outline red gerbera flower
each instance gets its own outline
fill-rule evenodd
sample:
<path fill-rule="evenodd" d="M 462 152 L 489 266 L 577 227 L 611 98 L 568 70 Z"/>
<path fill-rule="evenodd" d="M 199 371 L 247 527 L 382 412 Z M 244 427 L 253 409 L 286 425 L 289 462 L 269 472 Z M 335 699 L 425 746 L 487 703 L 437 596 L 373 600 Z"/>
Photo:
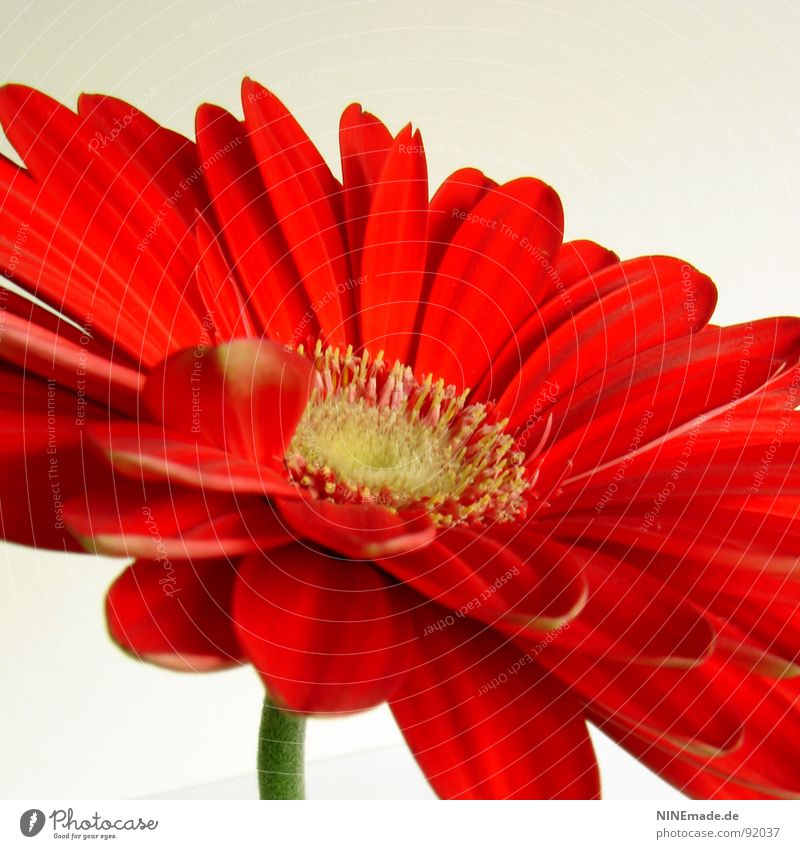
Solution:
<path fill-rule="evenodd" d="M 2 290 L 3 534 L 7 540 L 61 550 L 89 550 L 137 558 L 110 589 L 106 611 L 112 638 L 137 657 L 173 668 L 203 670 L 251 662 L 277 706 L 302 713 L 355 711 L 387 701 L 434 790 L 442 797 L 598 797 L 599 781 L 586 721 L 596 723 L 644 763 L 691 796 L 722 798 L 780 797 L 800 794 L 798 715 L 798 438 L 800 320 L 780 317 L 728 328 L 709 325 L 717 294 L 711 281 L 685 262 L 662 256 L 623 261 L 591 241 L 562 242 L 562 209 L 553 189 L 528 177 L 499 185 L 472 168 L 457 170 L 429 198 L 424 146 L 409 126 L 394 137 L 378 119 L 353 104 L 341 116 L 341 182 L 276 96 L 248 79 L 243 88 L 244 121 L 212 105 L 198 109 L 196 143 L 162 127 L 133 107 L 107 96 L 81 96 L 75 113 L 33 90 L 9 85 L 0 91 L 0 121 L 26 166 L 0 161 L 2 259 L 7 278 L 38 301 Z"/>

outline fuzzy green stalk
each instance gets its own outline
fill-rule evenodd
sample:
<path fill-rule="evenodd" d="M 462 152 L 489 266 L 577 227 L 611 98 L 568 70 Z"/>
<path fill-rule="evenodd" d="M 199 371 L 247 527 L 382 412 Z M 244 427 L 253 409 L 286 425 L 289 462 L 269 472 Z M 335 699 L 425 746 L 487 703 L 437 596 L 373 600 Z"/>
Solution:
<path fill-rule="evenodd" d="M 296 800 L 305 798 L 304 757 L 305 717 L 294 713 L 282 710 L 276 706 L 265 696 L 261 716 L 257 760 L 259 795 L 261 800 Z"/>

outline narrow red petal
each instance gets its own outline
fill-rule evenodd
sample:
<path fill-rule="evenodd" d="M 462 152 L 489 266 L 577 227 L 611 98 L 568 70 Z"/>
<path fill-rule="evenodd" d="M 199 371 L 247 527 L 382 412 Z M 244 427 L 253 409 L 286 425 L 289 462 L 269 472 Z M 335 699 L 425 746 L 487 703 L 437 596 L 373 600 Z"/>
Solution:
<path fill-rule="evenodd" d="M 15 294 L 0 291 L 0 303 L 3 310 L 2 329 L 0 333 L 0 357 L 29 373 L 57 383 L 83 400 L 90 399 L 129 415 L 136 414 L 144 378 L 139 371 L 118 361 L 124 359 L 118 355 L 114 361 L 112 352 L 97 344 L 89 333 L 81 333 L 66 322 L 62 322 L 43 309 Z"/>
<path fill-rule="evenodd" d="M 748 675 L 730 665 L 718 665 L 710 684 L 718 701 L 718 712 L 722 714 L 736 711 L 743 719 L 743 728 L 736 747 L 710 751 L 684 746 L 667 735 L 652 739 L 640 733 L 640 729 L 623 717 L 593 706 L 589 708 L 594 721 L 633 753 L 643 752 L 645 764 L 669 764 L 665 754 L 684 763 L 678 775 L 688 776 L 702 769 L 708 780 L 700 783 L 694 779 L 687 789 L 714 786 L 714 778 L 723 798 L 800 798 L 800 753 L 796 731 L 798 716 L 798 685 L 796 680 L 785 682 L 770 682 L 757 675 Z M 675 702 L 694 703 L 696 692 L 684 686 L 678 693 Z M 642 742 L 652 746 L 660 755 L 650 754 Z M 665 693 L 664 699 L 672 699 Z"/>
<path fill-rule="evenodd" d="M 342 114 L 340 123 L 339 136 L 343 181 L 343 203 L 347 238 L 353 273 L 357 277 L 361 272 L 361 252 L 372 202 L 378 182 L 393 140 L 390 132 L 380 120 L 354 103 L 347 107 Z"/>
<path fill-rule="evenodd" d="M 203 218 L 197 222 L 196 235 L 200 257 L 196 271 L 196 284 L 205 309 L 203 320 L 204 327 L 212 324 L 220 341 L 239 337 L 250 337 L 260 335 L 252 318 L 242 290 L 235 278 L 219 242 L 210 227 Z"/>
<path fill-rule="evenodd" d="M 261 176 L 248 132 L 244 125 L 223 109 L 206 103 L 197 110 L 196 127 L 199 150 L 208 164 L 204 176 L 220 228 L 221 237 L 229 253 L 234 273 L 241 279 L 246 298 L 261 326 L 270 337 L 292 345 L 305 341 L 305 333 L 316 336 L 318 325 L 313 313 L 307 317 L 310 307 Z"/>
<path fill-rule="evenodd" d="M 341 189 L 319 153 L 295 119 L 273 93 L 246 78 L 241 89 L 245 121 L 270 200 L 321 330 L 330 344 L 346 344 L 344 318 L 337 288 L 346 286 L 350 276 L 344 233 L 341 227 Z"/>
<path fill-rule="evenodd" d="M 86 399 L 81 399 L 67 389 L 0 363 L 0 465 L 3 471 L 0 477 L 0 529 L 5 540 L 35 547 L 58 550 L 81 551 L 82 547 L 69 531 L 65 523 L 64 508 L 68 500 L 85 490 L 87 480 L 101 487 L 112 487 L 113 470 L 85 433 L 94 421 L 119 421 L 116 415 Z"/>
<path fill-rule="evenodd" d="M 594 242 L 587 240 L 576 240 L 562 244 L 554 266 L 560 282 L 558 290 L 552 297 L 563 296 L 565 290 L 605 268 L 616 263 L 620 260 L 614 252 Z"/>
<path fill-rule="evenodd" d="M 563 215 L 558 197 L 550 187 L 532 178 L 522 178 L 490 190 L 471 211 L 460 211 L 461 223 L 443 257 L 432 286 L 425 312 L 417 357 L 417 367 L 424 373 L 430 372 L 459 387 L 473 386 L 514 331 L 532 312 L 554 286 L 548 273 L 561 242 Z"/>
<path fill-rule="evenodd" d="M 359 347 L 361 343 L 358 315 L 360 299 L 359 288 L 362 283 L 361 258 L 370 210 L 377 185 L 388 153 L 392 145 L 392 135 L 382 122 L 370 113 L 363 111 L 359 104 L 351 104 L 341 115 L 339 135 L 343 187 L 342 192 L 344 220 L 352 278 L 340 298 L 346 324 L 347 338 L 354 346 Z"/>
<path fill-rule="evenodd" d="M 387 157 L 374 193 L 365 235 L 361 263 L 362 284 L 358 287 L 360 312 L 361 344 L 374 353 L 383 351 L 387 360 L 406 362 L 414 340 L 413 335 L 416 326 L 426 262 L 428 206 L 427 169 L 424 147 L 419 132 L 413 133 L 409 124 L 395 139 Z"/>
<path fill-rule="evenodd" d="M 602 727 L 603 731 L 641 763 L 683 793 L 694 799 L 714 801 L 752 799 L 774 799 L 775 795 L 763 792 L 737 782 L 728 777 L 721 777 L 711 770 L 708 763 L 699 763 L 683 756 L 680 752 L 665 750 L 652 742 L 640 739 L 628 730 L 609 723 L 601 716 L 591 718 Z"/>
<path fill-rule="evenodd" d="M 599 658 L 650 665 L 691 666 L 701 662 L 711 654 L 715 646 L 716 632 L 711 622 L 699 607 L 667 584 L 628 564 L 621 558 L 613 558 L 576 545 L 565 547 L 563 557 L 570 556 L 577 561 L 588 584 L 587 601 L 575 615 L 552 629 L 561 649 L 585 653 Z M 541 636 L 512 629 L 509 623 L 503 623 L 505 632 L 518 636 L 520 644 L 535 646 Z M 550 543 L 555 550 L 557 543 Z"/>
<path fill-rule="evenodd" d="M 589 509 L 608 499 L 609 486 L 613 483 L 613 502 L 635 505 L 644 531 L 653 525 L 667 501 L 685 508 L 687 500 L 713 496 L 739 499 L 748 495 L 787 496 L 796 491 L 797 470 L 800 463 L 800 417 L 794 409 L 794 381 L 800 382 L 800 370 L 781 371 L 749 395 L 703 413 L 646 444 L 633 446 L 624 459 L 625 475 L 618 476 L 620 460 L 613 460 L 565 479 L 545 509 L 552 515 Z"/>
<path fill-rule="evenodd" d="M 796 359 L 800 334 L 800 321 L 791 319 L 767 319 L 758 322 L 723 328 L 705 327 L 700 333 L 681 337 L 639 352 L 594 375 L 555 400 L 547 412 L 555 418 L 547 454 L 540 473 L 540 480 L 559 474 L 568 460 L 573 461 L 572 472 L 577 473 L 622 457 L 633 447 L 643 446 L 703 413 L 722 407 L 757 390 L 782 369 L 788 356 Z"/>
<path fill-rule="evenodd" d="M 680 748 L 706 756 L 719 757 L 742 746 L 745 715 L 729 692 L 729 682 L 720 672 L 720 664 L 713 658 L 693 667 L 652 666 L 620 663 L 591 656 L 582 652 L 562 648 L 557 637 L 536 653 L 537 662 L 553 672 L 582 699 L 613 722 L 633 729 L 641 738 Z"/>
<path fill-rule="evenodd" d="M 428 247 L 427 264 L 429 272 L 436 273 L 441 260 L 462 223 L 462 213 L 468 213 L 478 204 L 488 191 L 497 187 L 497 183 L 477 169 L 471 168 L 461 168 L 447 177 L 435 192 L 430 202 L 428 225 Z"/>
<path fill-rule="evenodd" d="M 642 261 L 635 260 L 625 264 L 625 270 L 618 268 L 618 258 L 610 251 L 592 242 L 573 242 L 563 244 L 557 256 L 554 268 L 554 289 L 545 294 L 544 300 L 526 320 L 518 324 L 500 352 L 492 361 L 475 387 L 473 397 L 480 402 L 500 397 L 519 372 L 525 361 L 548 336 L 573 316 L 604 295 L 623 287 L 634 273 L 634 265 Z M 650 270 L 646 265 L 645 274 Z"/>

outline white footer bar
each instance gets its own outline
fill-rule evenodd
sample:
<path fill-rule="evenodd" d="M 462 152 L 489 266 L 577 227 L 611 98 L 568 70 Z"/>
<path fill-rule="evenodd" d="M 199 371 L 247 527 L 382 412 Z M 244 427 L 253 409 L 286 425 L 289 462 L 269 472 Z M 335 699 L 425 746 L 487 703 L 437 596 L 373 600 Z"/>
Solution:
<path fill-rule="evenodd" d="M 366 802 L 113 801 L 58 801 L 26 800 L 0 803 L 0 846 L 103 845 L 147 848 L 151 847 L 273 847 L 284 849 L 299 847 L 405 849 L 429 849 L 440 845 L 462 849 L 500 847 L 519 849 L 546 847 L 611 847 L 615 849 L 701 846 L 800 847 L 800 802 L 570 802 L 476 802 L 458 803 L 370 801 Z"/>

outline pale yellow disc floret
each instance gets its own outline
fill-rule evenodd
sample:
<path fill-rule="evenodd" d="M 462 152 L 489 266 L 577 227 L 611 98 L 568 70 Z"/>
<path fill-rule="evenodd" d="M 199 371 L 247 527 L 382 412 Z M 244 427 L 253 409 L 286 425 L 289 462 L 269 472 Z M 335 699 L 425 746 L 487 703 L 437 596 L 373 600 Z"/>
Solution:
<path fill-rule="evenodd" d="M 487 408 L 481 404 L 466 405 L 467 392 L 460 393 L 429 376 L 421 382 L 400 362 L 389 367 L 380 355 L 372 361 L 367 353 L 356 355 L 351 350 L 325 349 L 318 345 L 312 357 L 315 367 L 315 388 L 287 451 L 286 466 L 292 478 L 316 497 L 343 502 L 371 502 L 396 510 L 423 508 L 438 525 L 450 525 L 464 522 L 511 521 L 525 513 L 527 481 L 524 472 L 523 455 L 514 450 L 513 437 L 504 431 L 505 421 L 489 422 Z"/>
<path fill-rule="evenodd" d="M 444 497 L 457 495 L 463 474 L 458 457 L 460 446 L 451 442 L 446 431 L 436 431 L 420 421 L 388 407 L 368 406 L 361 398 L 353 404 L 339 395 L 325 403 L 310 405 L 295 434 L 290 451 L 300 455 L 317 467 L 327 466 L 337 481 L 351 489 L 366 488 L 377 495 L 385 491 L 395 507 L 401 508 L 423 499 L 438 501 Z"/>

